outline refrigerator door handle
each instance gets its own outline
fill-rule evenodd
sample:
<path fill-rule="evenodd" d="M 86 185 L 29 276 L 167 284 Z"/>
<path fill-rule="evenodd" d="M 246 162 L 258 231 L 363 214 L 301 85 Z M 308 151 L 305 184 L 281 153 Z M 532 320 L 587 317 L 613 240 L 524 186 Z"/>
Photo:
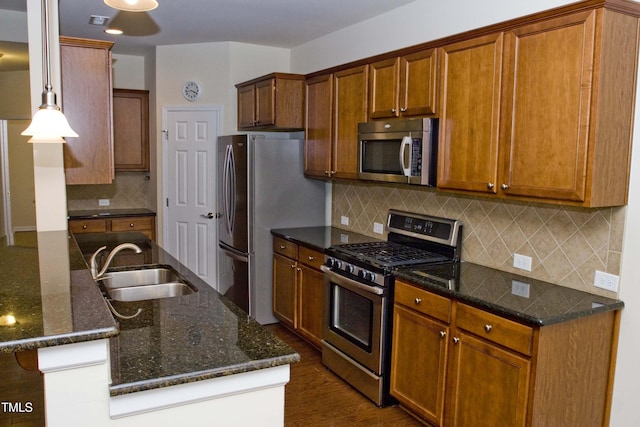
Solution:
<path fill-rule="evenodd" d="M 222 197 L 223 207 L 223 214 L 228 234 L 232 236 L 233 232 L 235 219 L 236 201 L 236 194 L 235 163 L 232 145 L 226 145 L 225 156 L 223 170 L 223 193 Z"/>
<path fill-rule="evenodd" d="M 219 248 L 223 251 L 224 255 L 241 262 L 248 262 L 249 260 L 248 254 L 239 251 L 227 245 L 222 242 L 219 242 Z"/>

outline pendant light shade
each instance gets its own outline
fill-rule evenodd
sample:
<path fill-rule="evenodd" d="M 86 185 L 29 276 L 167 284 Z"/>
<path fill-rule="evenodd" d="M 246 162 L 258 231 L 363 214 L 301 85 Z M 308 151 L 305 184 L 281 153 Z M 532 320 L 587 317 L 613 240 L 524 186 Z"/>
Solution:
<path fill-rule="evenodd" d="M 132 12 L 144 12 L 152 10 L 158 7 L 158 2 L 155 0 L 104 0 L 105 4 L 115 9 Z"/>
<path fill-rule="evenodd" d="M 51 81 L 49 49 L 49 27 L 48 0 L 42 0 L 43 40 L 43 52 L 44 90 L 42 94 L 42 103 L 37 111 L 33 116 L 31 124 L 20 134 L 32 136 L 28 142 L 35 143 L 65 143 L 63 137 L 78 137 L 78 135 L 70 126 L 67 120 L 56 103 L 56 95 L 52 88 Z"/>

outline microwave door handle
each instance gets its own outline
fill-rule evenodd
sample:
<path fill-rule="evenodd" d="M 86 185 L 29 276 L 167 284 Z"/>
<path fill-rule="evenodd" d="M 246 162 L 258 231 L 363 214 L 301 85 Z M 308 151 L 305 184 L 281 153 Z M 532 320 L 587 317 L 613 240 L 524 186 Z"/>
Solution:
<path fill-rule="evenodd" d="M 412 153 L 411 149 L 412 147 L 412 138 L 409 136 L 404 136 L 402 140 L 400 148 L 399 157 L 400 164 L 403 171 L 404 176 L 409 178 L 411 175 L 411 165 L 412 161 L 411 157 Z M 408 166 L 405 163 L 405 150 L 409 147 Z"/>

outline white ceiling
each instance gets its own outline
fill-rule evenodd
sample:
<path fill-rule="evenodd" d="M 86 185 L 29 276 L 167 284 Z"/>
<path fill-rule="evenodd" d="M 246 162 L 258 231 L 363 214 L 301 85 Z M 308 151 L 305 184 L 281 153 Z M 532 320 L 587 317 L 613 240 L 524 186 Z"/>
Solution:
<path fill-rule="evenodd" d="M 158 45 L 229 41 L 233 41 L 287 48 L 291 48 L 407 4 L 416 0 L 158 0 L 160 6 L 145 16 L 138 14 L 134 17 L 151 18 L 160 29 L 156 34 L 141 36 L 109 36 L 103 32 L 104 28 L 88 25 L 91 14 L 113 18 L 117 11 L 105 5 L 103 0 L 60 0 L 60 33 L 64 35 L 115 41 L 114 53 L 141 54 L 151 47 Z M 24 4 L 26 0 L 0 0 L 0 4 L 19 5 Z M 143 25 L 137 24 L 133 28 L 140 31 Z"/>

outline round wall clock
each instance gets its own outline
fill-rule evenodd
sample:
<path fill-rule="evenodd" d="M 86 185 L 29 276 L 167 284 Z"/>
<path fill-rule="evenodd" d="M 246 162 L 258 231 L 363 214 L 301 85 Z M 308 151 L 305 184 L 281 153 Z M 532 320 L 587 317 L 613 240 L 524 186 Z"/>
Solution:
<path fill-rule="evenodd" d="M 194 81 L 188 81 L 184 83 L 183 90 L 183 95 L 186 99 L 190 101 L 194 101 L 200 94 L 200 87 L 198 83 Z"/>

